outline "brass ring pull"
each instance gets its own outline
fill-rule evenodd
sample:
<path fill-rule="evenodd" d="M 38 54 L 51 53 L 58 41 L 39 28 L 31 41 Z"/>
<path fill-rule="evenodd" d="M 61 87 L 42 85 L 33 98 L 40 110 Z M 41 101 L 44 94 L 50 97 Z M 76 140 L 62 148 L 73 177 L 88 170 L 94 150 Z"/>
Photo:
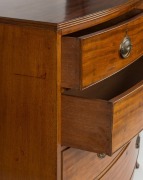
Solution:
<path fill-rule="evenodd" d="M 124 59 L 128 57 L 129 57 L 130 53 L 131 53 L 132 47 L 131 40 L 129 36 L 126 36 L 123 40 L 121 44 L 120 45 L 120 56 Z"/>

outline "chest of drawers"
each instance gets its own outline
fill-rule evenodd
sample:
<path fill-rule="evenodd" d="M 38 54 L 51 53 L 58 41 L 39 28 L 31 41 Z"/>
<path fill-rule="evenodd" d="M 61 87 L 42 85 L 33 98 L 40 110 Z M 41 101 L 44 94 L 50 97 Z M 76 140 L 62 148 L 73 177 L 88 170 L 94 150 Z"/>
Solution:
<path fill-rule="evenodd" d="M 27 0 L 23 1 L 13 0 L 0 0 L 0 100 L 1 104 L 0 113 L 0 180 L 89 180 L 98 179 L 107 180 L 111 179 L 124 180 L 129 180 L 132 176 L 137 160 L 139 145 L 139 139 L 138 135 L 143 128 L 143 62 L 142 58 L 143 54 L 143 5 L 141 0 L 109 0 L 105 1 L 101 0 L 79 0 L 75 1 L 71 0 L 44 0 L 40 1 Z"/>

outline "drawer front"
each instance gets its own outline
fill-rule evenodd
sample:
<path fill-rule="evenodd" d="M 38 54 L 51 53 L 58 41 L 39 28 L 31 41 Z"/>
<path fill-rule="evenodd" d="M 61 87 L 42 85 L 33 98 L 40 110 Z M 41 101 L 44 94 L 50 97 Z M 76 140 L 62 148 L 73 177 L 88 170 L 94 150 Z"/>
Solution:
<path fill-rule="evenodd" d="M 111 179 L 122 180 L 130 180 L 132 177 L 135 167 L 138 155 L 139 149 L 136 148 L 135 144 L 136 140 L 134 139 L 128 146 L 127 148 L 118 160 L 106 171 L 102 172 L 99 176 L 94 179 L 97 180 L 107 180 Z"/>
<path fill-rule="evenodd" d="M 111 102 L 113 103 L 113 117 L 112 124 L 112 152 L 116 151 L 119 148 L 129 140 L 135 135 L 140 132 L 143 128 L 143 79 L 141 82 L 121 95 L 122 96 L 118 96 L 110 101 Z"/>
<path fill-rule="evenodd" d="M 104 177 L 108 175 L 108 180 L 109 179 L 111 179 L 109 175 L 112 170 L 117 166 L 118 170 L 118 172 L 116 169 L 117 175 L 121 172 L 123 172 L 124 168 L 126 168 L 126 170 L 130 176 L 125 176 L 127 177 L 131 177 L 131 174 L 135 165 L 135 162 L 137 157 L 138 149 L 135 148 L 136 138 L 136 136 L 132 141 L 132 142 L 116 152 L 112 157 L 106 156 L 102 159 L 99 158 L 96 153 L 93 153 L 76 149 L 70 148 L 62 153 L 63 167 L 63 180 L 84 180 L 91 179 L 89 180 L 95 179 L 99 179 Z M 119 166 L 123 165 L 123 163 L 125 163 L 122 170 L 122 166 L 119 172 Z M 117 178 L 112 178 L 114 179 L 116 179 Z M 125 179 L 126 180 L 130 178 Z M 120 180 L 123 178 L 119 179 Z"/>
<path fill-rule="evenodd" d="M 62 108 L 63 110 L 62 115 L 63 113 L 62 120 L 62 144 L 64 145 L 78 148 L 93 152 L 102 153 L 102 152 L 111 155 L 121 147 L 129 141 L 143 129 L 143 81 L 132 88 L 124 94 L 122 94 L 121 99 L 119 96 L 117 101 L 113 100 L 110 102 L 80 98 L 69 96 L 62 96 L 62 100 L 63 104 Z"/>
<path fill-rule="evenodd" d="M 143 13 L 135 16 L 118 24 L 102 30 L 89 34 L 82 36 L 77 37 L 73 37 L 74 35 L 67 37 L 63 37 L 62 42 L 62 86 L 65 87 L 80 88 L 82 89 L 95 83 L 98 82 L 107 77 L 124 68 L 138 58 L 143 54 Z M 131 51 L 129 57 L 124 59 L 120 54 L 120 48 L 122 43 L 126 37 L 129 37 L 132 45 Z"/>
<path fill-rule="evenodd" d="M 81 180 L 93 179 L 99 175 L 100 174 L 110 165 L 110 166 L 116 162 L 116 161 L 124 151 L 125 149 L 125 147 L 116 152 L 112 157 L 106 156 L 105 158 L 101 159 L 100 159 L 96 153 L 88 152 L 89 151 L 84 151 L 72 148 L 69 149 L 64 151 L 62 154 L 63 160 L 63 180 L 78 180 L 83 179 Z"/>
<path fill-rule="evenodd" d="M 69 92 L 62 96 L 62 144 L 71 147 L 73 147 L 93 152 L 100 153 L 105 153 L 111 155 L 115 152 L 121 147 L 127 143 L 143 129 L 143 89 L 142 70 L 143 66 L 137 62 L 143 62 L 142 60 L 134 63 L 132 67 L 133 67 L 132 72 L 124 68 L 124 71 L 120 72 L 121 77 L 120 76 L 117 78 L 118 74 L 114 75 L 115 78 L 111 77 L 100 84 L 98 84 L 93 87 L 84 91 L 80 91 L 78 95 L 73 89 L 73 93 Z M 105 96 L 103 99 L 98 99 L 98 93 L 102 92 L 102 91 L 106 94 L 117 94 L 118 90 L 121 93 L 108 101 Z M 134 78 L 128 80 L 128 83 L 124 77 L 130 74 L 133 75 L 134 70 L 136 70 L 136 73 L 134 73 Z M 117 80 L 122 78 L 122 74 L 125 81 Z M 137 77 L 141 81 L 136 84 Z M 137 68 L 134 66 L 136 64 L 141 67 Z M 103 89 L 108 85 L 109 89 Z M 120 91 L 118 87 L 124 84 L 124 86 L 120 87 Z M 131 85 L 135 83 L 134 87 Z M 91 95 L 92 99 L 88 97 Z M 129 73 L 125 73 L 126 70 Z M 113 84 L 113 78 L 115 82 Z M 139 77 L 136 75 L 139 74 Z M 121 91 L 123 87 L 123 91 Z"/>

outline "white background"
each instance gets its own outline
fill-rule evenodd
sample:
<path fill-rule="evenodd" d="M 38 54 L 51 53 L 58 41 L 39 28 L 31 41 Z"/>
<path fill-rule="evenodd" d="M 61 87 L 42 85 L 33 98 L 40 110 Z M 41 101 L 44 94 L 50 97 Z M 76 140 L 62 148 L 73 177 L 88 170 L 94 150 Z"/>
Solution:
<path fill-rule="evenodd" d="M 140 165 L 139 169 L 136 169 L 135 171 L 133 180 L 143 180 L 143 131 L 140 135 L 141 139 L 140 148 L 138 160 L 138 162 Z"/>

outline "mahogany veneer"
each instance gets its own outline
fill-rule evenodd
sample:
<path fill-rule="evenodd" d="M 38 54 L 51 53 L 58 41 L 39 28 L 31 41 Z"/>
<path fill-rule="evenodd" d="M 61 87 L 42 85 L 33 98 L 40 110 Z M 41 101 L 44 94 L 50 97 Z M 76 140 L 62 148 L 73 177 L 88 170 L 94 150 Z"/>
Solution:
<path fill-rule="evenodd" d="M 99 26 L 92 27 L 92 28 L 85 31 L 71 34 L 62 38 L 62 86 L 65 87 L 82 89 L 104 79 L 125 67 L 130 64 L 137 59 L 143 54 L 143 37 L 142 33 L 143 29 L 143 14 L 139 11 L 134 11 L 126 14 L 118 18 L 103 24 Z M 125 36 L 129 36 L 131 40 L 132 45 L 132 49 L 131 54 L 127 59 L 123 59 L 120 55 L 119 51 L 121 43 Z"/>
<path fill-rule="evenodd" d="M 111 178 L 114 179 L 121 180 L 121 179 L 125 180 L 129 180 L 132 175 L 135 165 L 138 154 L 139 149 L 136 148 L 136 138 L 137 140 L 136 136 L 132 141 L 121 149 L 119 150 L 111 157 L 106 156 L 106 157 L 102 159 L 98 158 L 97 154 L 85 151 L 75 149 L 71 148 L 63 152 L 63 180 L 77 180 L 81 179 L 83 180 L 92 179 L 96 180 L 103 179 L 107 180 Z"/>
<path fill-rule="evenodd" d="M 109 21 L 116 25 L 119 23 L 114 19 L 120 19 L 123 23 L 122 27 L 118 28 L 120 33 L 120 38 L 123 34 L 120 32 L 127 25 L 133 28 L 133 33 L 129 32 L 133 39 L 134 44 L 140 43 L 140 48 L 133 48 L 134 55 L 114 69 L 107 73 L 103 73 L 101 78 L 94 78 L 88 82 L 84 81 L 83 88 L 93 83 L 109 76 L 130 64 L 142 55 L 142 42 L 141 44 L 142 19 L 141 15 L 143 7 L 142 0 L 85 0 L 40 0 L 0 0 L 0 100 L 1 104 L 0 113 L 0 180 L 62 180 L 63 176 L 62 167 L 62 156 L 63 152 L 71 148 L 66 146 L 62 146 L 63 138 L 61 135 L 64 129 L 62 116 L 61 103 L 63 107 L 63 98 L 61 98 L 61 92 L 65 92 L 69 86 L 63 84 L 64 80 L 62 74 L 66 64 L 70 66 L 68 61 L 63 64 L 63 42 L 64 38 L 80 33 L 84 31 L 91 42 L 90 31 L 99 26 L 103 26 L 104 22 L 110 28 Z M 141 115 L 140 107 L 142 106 L 142 102 L 135 99 L 136 96 L 142 98 L 142 93 L 140 83 L 137 90 L 135 86 L 136 91 L 131 93 L 128 92 L 130 99 L 136 100 L 135 106 L 132 106 L 136 114 L 138 108 Z M 113 151 L 121 146 L 135 135 L 142 127 L 135 126 L 135 130 L 125 138 L 125 142 L 119 142 Z M 116 99 L 109 103 L 109 99 L 102 103 L 111 110 L 108 104 L 116 104 Z M 81 82 L 75 82 L 73 80 L 68 84 L 76 84 L 76 88 L 81 86 Z M 125 17 L 125 19 L 130 19 L 128 23 L 123 22 L 119 17 Z M 138 32 L 141 37 L 134 41 L 134 37 Z M 112 94 L 112 97 L 117 97 L 105 89 L 106 96 Z M 124 99 L 119 101 L 127 104 L 127 100 L 123 93 Z M 139 30 L 132 27 L 132 23 L 139 26 Z M 76 70 L 79 72 L 80 68 L 75 63 Z M 122 115 L 127 118 L 125 112 L 121 112 Z M 80 104 L 79 98 L 76 99 L 77 104 Z M 111 149 L 106 149 L 111 155 Z M 77 51 L 79 48 L 77 42 L 76 44 Z M 118 102 L 116 107 L 121 107 Z M 75 53 L 72 57 L 77 58 Z M 100 83 L 98 84 L 103 86 L 100 90 L 105 86 Z M 93 100 L 87 99 L 90 103 Z M 114 31 L 114 27 L 109 30 Z M 96 31 L 94 35 L 97 39 Z M 135 85 L 135 80 L 131 81 Z M 115 114 L 118 115 L 119 109 Z M 101 81 L 104 83 L 107 81 Z M 103 111 L 102 107 L 100 110 Z"/>
<path fill-rule="evenodd" d="M 65 91 L 65 95 L 62 96 L 62 144 L 68 146 L 90 151 L 98 153 L 105 153 L 111 155 L 140 132 L 143 128 L 143 64 L 143 60 L 141 59 L 139 60 L 115 75 L 83 91 L 73 90 Z"/>

